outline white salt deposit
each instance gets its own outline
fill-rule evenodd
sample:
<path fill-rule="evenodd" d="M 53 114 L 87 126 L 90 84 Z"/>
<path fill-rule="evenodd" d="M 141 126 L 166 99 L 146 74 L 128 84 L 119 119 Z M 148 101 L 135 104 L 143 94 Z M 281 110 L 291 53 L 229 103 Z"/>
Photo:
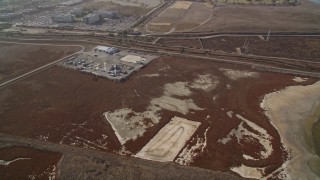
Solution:
<path fill-rule="evenodd" d="M 294 77 L 292 80 L 296 82 L 304 82 L 308 80 L 308 78 Z"/>
<path fill-rule="evenodd" d="M 210 127 L 208 127 L 205 132 L 204 134 L 204 138 L 200 138 L 198 137 L 196 138 L 196 142 L 193 146 L 187 145 L 183 150 L 177 157 L 175 161 L 177 163 L 181 165 L 190 165 L 194 160 L 194 158 L 204 152 L 204 150 L 207 145 L 207 133 Z M 195 138 L 194 138 L 190 141 L 193 142 L 195 141 Z"/>
<path fill-rule="evenodd" d="M 32 158 L 16 158 L 16 159 L 9 161 L 4 160 L 0 160 L 0 165 L 8 166 L 9 165 L 12 163 L 16 162 L 14 161 L 24 160 L 28 160 Z"/>
<path fill-rule="evenodd" d="M 244 71 L 230 69 L 224 68 L 219 68 L 219 70 L 223 72 L 224 75 L 233 80 L 236 80 L 240 78 L 247 78 L 249 77 L 256 78 L 260 76 L 260 74 L 256 72 Z"/>
<path fill-rule="evenodd" d="M 230 168 L 230 170 L 236 173 L 245 178 L 260 179 L 263 177 L 262 173 L 264 172 L 265 168 L 255 168 L 246 166 L 242 164 L 242 165 L 238 167 L 234 167 Z"/>
<path fill-rule="evenodd" d="M 258 140 L 260 144 L 264 147 L 264 149 L 260 151 L 260 156 L 263 160 L 267 158 L 271 155 L 273 150 L 271 142 L 272 137 L 267 133 L 267 131 L 259 126 L 240 115 L 236 113 L 236 117 L 242 120 L 242 121 L 236 129 L 231 130 L 231 132 L 226 136 L 228 137 L 221 138 L 217 141 L 219 142 L 223 144 L 224 144 L 228 143 L 231 139 L 235 137 L 236 138 L 238 143 L 241 143 L 241 140 L 247 136 L 248 137 Z M 249 131 L 248 129 L 244 127 L 244 123 L 245 123 L 249 126 L 255 131 L 259 132 L 258 134 L 254 132 Z"/>
<path fill-rule="evenodd" d="M 197 89 L 201 89 L 208 92 L 216 88 L 220 82 L 216 76 L 208 75 L 198 75 L 198 76 L 190 86 L 192 88 Z"/>

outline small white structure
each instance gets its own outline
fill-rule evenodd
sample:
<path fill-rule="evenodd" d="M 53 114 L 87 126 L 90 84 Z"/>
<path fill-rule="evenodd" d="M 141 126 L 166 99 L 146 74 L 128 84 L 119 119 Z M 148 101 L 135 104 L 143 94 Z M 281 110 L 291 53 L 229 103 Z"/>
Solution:
<path fill-rule="evenodd" d="M 146 59 L 142 57 L 133 55 L 128 55 L 119 60 L 126 62 L 133 63 L 140 63 L 145 61 Z"/>
<path fill-rule="evenodd" d="M 104 52 L 110 54 L 114 54 L 120 51 L 116 48 L 114 47 L 100 46 L 98 46 L 95 48 L 95 52 L 96 51 Z"/>

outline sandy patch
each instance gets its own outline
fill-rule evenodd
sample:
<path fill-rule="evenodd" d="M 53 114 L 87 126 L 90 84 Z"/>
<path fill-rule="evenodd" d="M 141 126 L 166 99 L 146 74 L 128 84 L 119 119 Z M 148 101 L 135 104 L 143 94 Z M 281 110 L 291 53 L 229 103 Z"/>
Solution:
<path fill-rule="evenodd" d="M 271 93 L 265 96 L 261 104 L 261 107 L 266 110 L 266 114 L 278 130 L 285 145 L 290 150 L 292 158 L 287 161 L 286 167 L 289 177 L 293 177 L 299 179 L 318 179 L 319 177 L 309 168 L 311 161 L 320 160 L 319 156 L 316 155 L 312 147 L 307 144 L 305 136 L 304 129 L 306 126 L 306 119 L 311 116 L 320 104 L 320 81 L 312 85 L 304 86 L 291 86 L 277 92 Z"/>
<path fill-rule="evenodd" d="M 223 68 L 219 68 L 219 70 L 223 72 L 224 75 L 233 80 L 236 80 L 240 78 L 246 78 L 250 77 L 253 78 L 257 78 L 261 75 L 260 74 L 256 72 L 244 71 L 229 69 Z"/>
<path fill-rule="evenodd" d="M 192 99 L 188 99 L 182 100 L 175 98 L 167 96 L 162 96 L 162 97 L 151 100 L 150 104 L 153 106 L 159 107 L 162 109 L 171 110 L 169 111 L 179 112 L 183 114 L 187 114 L 189 111 L 190 110 L 203 110 L 203 109 L 197 106 Z"/>
<path fill-rule="evenodd" d="M 185 144 L 190 138 L 196 130 L 200 124 L 199 122 L 192 121 L 177 117 L 174 117 L 171 121 L 160 130 L 147 144 L 143 147 L 141 151 L 136 154 L 136 157 L 151 160 L 164 162 L 169 161 L 173 161 L 174 159 Z"/>
<path fill-rule="evenodd" d="M 168 8 L 177 9 L 182 9 L 186 10 L 189 9 L 192 4 L 192 2 L 186 1 L 179 1 L 177 2 Z"/>
<path fill-rule="evenodd" d="M 158 122 L 160 118 L 154 111 L 150 110 L 148 110 L 142 113 L 132 111 L 131 109 L 125 108 L 124 109 L 120 109 L 115 111 L 103 113 L 106 119 L 111 125 L 113 129 L 121 144 L 123 144 L 130 139 L 134 139 L 138 136 L 143 134 L 145 131 L 147 127 L 153 126 L 153 124 L 158 123 Z"/>
<path fill-rule="evenodd" d="M 186 82 L 175 82 L 177 83 L 167 84 L 164 86 L 164 94 L 168 96 L 176 95 L 179 96 L 187 96 L 191 95 L 191 92 L 187 86 L 188 83 Z"/>
<path fill-rule="evenodd" d="M 188 98 L 179 99 L 172 96 L 177 96 L 186 97 L 192 94 L 188 87 L 188 83 L 186 82 L 178 82 L 174 83 L 169 83 L 164 86 L 164 95 L 158 98 L 151 99 L 150 106 L 152 109 L 157 108 L 165 109 L 168 110 L 183 113 L 181 114 L 186 114 L 191 110 L 203 110 L 203 109 L 197 106 L 192 99 Z"/>
<path fill-rule="evenodd" d="M 192 88 L 197 89 L 201 89 L 207 91 L 207 92 L 212 90 L 216 88 L 220 82 L 217 77 L 210 75 L 198 75 L 198 76 L 190 86 Z"/>
<path fill-rule="evenodd" d="M 232 118 L 234 113 L 233 111 L 230 111 L 226 112 L 226 113 L 229 118 Z"/>
<path fill-rule="evenodd" d="M 308 80 L 308 78 L 294 77 L 292 80 L 296 82 L 304 82 Z"/>
<path fill-rule="evenodd" d="M 245 178 L 261 179 L 263 177 L 262 174 L 263 170 L 264 172 L 264 168 L 254 168 L 246 166 L 242 164 L 240 167 L 234 167 L 230 168 L 230 170 L 236 173 Z"/>

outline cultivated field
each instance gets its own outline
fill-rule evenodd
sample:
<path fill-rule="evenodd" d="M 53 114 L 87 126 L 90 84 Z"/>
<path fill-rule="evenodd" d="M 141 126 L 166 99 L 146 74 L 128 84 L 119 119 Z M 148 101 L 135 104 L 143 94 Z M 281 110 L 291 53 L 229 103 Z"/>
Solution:
<path fill-rule="evenodd" d="M 29 44 L 24 44 L 6 43 L 0 42 L 0 83 L 11 79 L 37 68 L 54 61 L 59 59 L 70 54 L 80 50 L 82 48 L 79 46 L 62 46 L 48 45 L 48 46 Z"/>
<path fill-rule="evenodd" d="M 171 32 L 190 31 L 194 29 L 204 23 L 211 18 L 212 14 L 212 10 L 206 4 L 197 2 L 183 1 L 177 1 L 161 13 L 146 25 L 147 32 L 153 32 L 166 33 Z"/>
<path fill-rule="evenodd" d="M 178 164 L 195 166 L 216 171 L 226 171 L 246 177 L 259 178 L 268 175 L 272 177 L 279 177 L 283 175 L 282 168 L 275 172 L 288 158 L 288 153 L 284 148 L 278 132 L 265 114 L 260 104 L 264 95 L 291 85 L 304 85 L 314 83 L 316 79 L 306 78 L 303 82 L 292 76 L 273 73 L 259 72 L 243 67 L 190 59 L 164 56 L 155 60 L 124 83 L 120 84 L 56 66 L 4 89 L 0 90 L 0 132 L 62 144 L 104 151 L 129 156 L 134 156 L 142 150 L 175 116 L 201 123 L 194 133 L 190 138 L 186 138 L 186 142 L 173 161 Z M 127 134 L 119 133 L 120 137 L 129 137 L 123 142 L 116 134 L 109 117 L 121 119 L 134 120 L 132 124 L 124 122 Z M 114 113 L 106 119 L 105 112 Z"/>

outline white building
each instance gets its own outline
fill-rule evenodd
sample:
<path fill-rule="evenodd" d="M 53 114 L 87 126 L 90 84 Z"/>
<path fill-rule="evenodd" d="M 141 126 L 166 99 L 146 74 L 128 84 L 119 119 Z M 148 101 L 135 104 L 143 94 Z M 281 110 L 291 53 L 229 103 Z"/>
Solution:
<path fill-rule="evenodd" d="M 93 24 L 98 22 L 99 20 L 100 22 L 100 15 L 98 14 L 90 14 L 88 15 L 83 18 L 83 22 L 87 24 Z"/>
<path fill-rule="evenodd" d="M 99 11 L 100 16 L 103 18 L 109 18 L 114 19 L 118 17 L 118 12 L 114 11 Z"/>
<path fill-rule="evenodd" d="M 118 49 L 114 47 L 101 46 L 97 46 L 95 49 L 95 51 L 104 52 L 108 54 L 114 54 L 120 51 L 118 50 L 120 49 Z"/>

